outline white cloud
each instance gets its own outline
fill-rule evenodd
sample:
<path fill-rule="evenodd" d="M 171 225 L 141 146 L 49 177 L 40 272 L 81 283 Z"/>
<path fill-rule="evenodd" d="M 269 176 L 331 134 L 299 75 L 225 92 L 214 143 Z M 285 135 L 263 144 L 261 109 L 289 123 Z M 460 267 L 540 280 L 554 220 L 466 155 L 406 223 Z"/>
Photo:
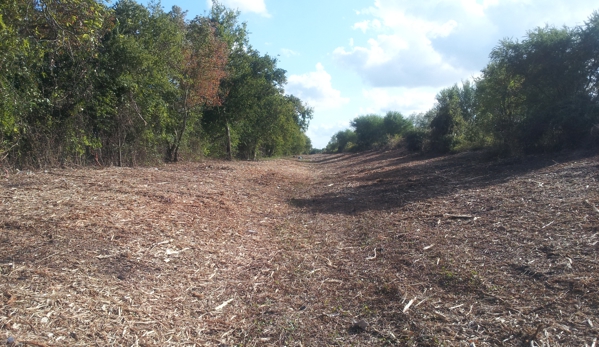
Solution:
<path fill-rule="evenodd" d="M 364 32 L 366 32 L 369 27 L 369 25 L 370 21 L 366 20 L 368 21 L 364 21 L 356 23 L 351 27 L 354 29 L 360 29 Z"/>
<path fill-rule="evenodd" d="M 460 80 L 468 71 L 459 66 L 455 66 L 444 60 L 443 56 L 432 47 L 429 40 L 423 39 L 419 40 L 409 38 L 405 40 L 402 36 L 392 35 L 380 35 L 375 39 L 368 40 L 368 47 L 353 46 L 351 49 L 337 48 L 333 53 L 335 60 L 342 65 L 357 72 L 366 82 L 375 87 L 405 86 L 409 87 L 426 86 L 443 86 Z"/>
<path fill-rule="evenodd" d="M 365 32 L 370 29 L 380 29 L 381 27 L 381 22 L 377 19 L 373 19 L 375 20 L 368 20 L 356 23 L 351 27 L 354 29 L 359 29 L 363 31 L 361 32 Z"/>
<path fill-rule="evenodd" d="M 331 75 L 326 72 L 322 64 L 318 63 L 316 66 L 316 71 L 300 75 L 289 75 L 286 88 L 286 92 L 295 95 L 313 107 L 318 111 L 335 109 L 340 107 L 349 102 L 349 99 L 341 96 L 341 92 L 333 88 L 331 82 Z"/>
<path fill-rule="evenodd" d="M 267 10 L 264 0 L 221 0 L 222 4 L 233 9 L 238 9 L 238 11 L 255 13 L 261 15 L 265 17 L 271 17 Z M 209 8 L 212 6 L 212 0 L 207 0 Z"/>
<path fill-rule="evenodd" d="M 352 27 L 352 29 L 360 29 L 364 33 L 370 29 L 380 29 L 381 27 L 381 22 L 377 19 L 373 20 L 366 20 L 361 22 L 355 23 Z"/>
<path fill-rule="evenodd" d="M 290 57 L 299 55 L 299 53 L 290 49 L 284 48 L 282 48 L 281 51 L 282 55 L 286 57 Z"/>
<path fill-rule="evenodd" d="M 354 42 L 347 47 L 338 47 L 333 52 L 333 57 L 340 65 L 356 72 L 366 82 L 373 87 L 444 87 L 475 75 L 488 63 L 488 55 L 501 39 L 508 37 L 522 38 L 528 30 L 547 24 L 558 26 L 566 25 L 571 26 L 583 24 L 597 6 L 593 0 L 582 0 L 574 2 L 568 0 L 424 0 L 419 1 L 397 0 L 375 0 L 373 6 L 358 13 L 367 18 L 354 24 L 353 29 L 372 34 L 365 43 Z"/>
<path fill-rule="evenodd" d="M 404 116 L 408 116 L 413 113 L 424 112 L 432 108 L 436 101 L 435 97 L 438 92 L 437 88 L 423 87 L 425 88 L 410 88 L 401 87 L 397 88 L 381 88 L 363 89 L 362 93 L 365 99 L 368 100 L 371 106 L 360 111 L 363 113 L 374 113 L 381 114 L 390 111 L 400 111 Z"/>

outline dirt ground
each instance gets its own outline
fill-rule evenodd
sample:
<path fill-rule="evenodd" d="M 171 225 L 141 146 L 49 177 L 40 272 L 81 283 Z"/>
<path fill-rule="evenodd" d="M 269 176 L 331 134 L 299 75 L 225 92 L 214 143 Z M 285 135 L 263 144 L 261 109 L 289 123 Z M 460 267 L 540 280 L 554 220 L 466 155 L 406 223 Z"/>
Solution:
<path fill-rule="evenodd" d="M 11 173 L 0 181 L 0 344 L 28 346 L 542 346 L 599 346 L 599 154 L 586 152 L 508 159 L 489 158 L 485 153 L 468 153 L 439 157 L 422 157 L 397 151 L 325 155 L 254 162 L 207 161 L 150 168 L 80 168 Z"/>

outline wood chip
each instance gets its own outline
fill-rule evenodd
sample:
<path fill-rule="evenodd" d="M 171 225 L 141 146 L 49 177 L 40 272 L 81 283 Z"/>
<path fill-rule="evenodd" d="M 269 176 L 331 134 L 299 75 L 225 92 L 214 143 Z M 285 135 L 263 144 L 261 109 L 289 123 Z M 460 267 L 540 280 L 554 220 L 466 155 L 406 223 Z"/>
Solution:
<path fill-rule="evenodd" d="M 438 344 L 451 345 L 466 341 L 482 344 L 516 346 L 535 333 L 539 322 L 547 323 L 534 340 L 535 345 L 583 346 L 596 336 L 594 287 L 598 289 L 596 247 L 599 242 L 597 153 L 540 155 L 517 159 L 490 159 L 481 151 L 434 157 L 416 156 L 401 149 L 379 152 L 307 156 L 305 160 L 223 161 L 182 162 L 154 168 L 54 168 L 0 179 L 0 304 L 6 308 L 0 318 L 6 341 L 9 336 L 50 346 L 124 345 L 133 346 L 304 345 L 372 345 L 376 339 L 390 344 L 421 343 L 433 335 Z M 362 318 L 369 323 L 365 333 L 347 330 Z M 555 156 L 562 165 L 547 166 Z M 542 189 L 528 180 L 545 182 Z"/>
<path fill-rule="evenodd" d="M 475 217 L 471 215 L 470 215 L 452 214 L 446 214 L 442 215 L 446 218 L 459 219 L 471 219 Z"/>
<path fill-rule="evenodd" d="M 230 299 L 224 302 L 220 305 L 214 308 L 215 311 L 218 311 L 224 308 L 225 307 L 235 299 Z"/>
<path fill-rule="evenodd" d="M 413 298 L 415 299 L 412 299 L 408 302 L 403 309 L 404 314 L 407 310 L 408 312 L 408 310 L 415 300 L 417 298 Z"/>

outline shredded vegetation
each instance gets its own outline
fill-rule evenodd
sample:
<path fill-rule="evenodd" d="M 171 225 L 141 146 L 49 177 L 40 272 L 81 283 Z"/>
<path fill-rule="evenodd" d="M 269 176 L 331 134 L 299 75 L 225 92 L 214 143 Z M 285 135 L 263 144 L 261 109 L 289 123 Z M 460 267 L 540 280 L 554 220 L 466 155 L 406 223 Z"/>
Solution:
<path fill-rule="evenodd" d="M 599 245 L 599 155 L 583 152 L 516 159 L 488 159 L 481 152 L 439 157 L 420 157 L 398 151 L 304 157 L 255 162 L 221 162 L 181 163 L 153 168 L 57 169 L 11 173 L 0 181 L 0 340 L 22 346 L 331 346 L 368 345 L 429 346 L 595 346 L 599 331 L 598 253 Z"/>

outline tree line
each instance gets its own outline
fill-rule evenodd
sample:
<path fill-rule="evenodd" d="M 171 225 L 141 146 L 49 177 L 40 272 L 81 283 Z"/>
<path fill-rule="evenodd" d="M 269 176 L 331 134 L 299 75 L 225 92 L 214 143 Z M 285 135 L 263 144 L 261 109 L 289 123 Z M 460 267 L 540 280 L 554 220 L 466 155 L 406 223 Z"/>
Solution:
<path fill-rule="evenodd" d="M 286 71 L 279 67 L 277 59 L 254 50 L 249 42 L 246 24 L 239 22 L 239 14 L 215 1 L 208 14 L 188 20 L 186 12 L 176 6 L 166 13 L 158 2 L 144 6 L 132 0 L 120 0 L 110 7 L 96 0 L 5 0 L 0 7 L 0 160 L 15 166 L 43 166 L 66 164 L 134 165 L 162 161 L 170 162 L 207 156 L 249 158 L 306 153 L 311 149 L 310 140 L 305 134 L 314 111 L 294 95 L 285 95 Z"/>
<path fill-rule="evenodd" d="M 339 132 L 332 137 L 325 151 L 331 152 L 356 151 L 380 147 L 395 143 L 403 143 L 409 150 L 441 153 L 486 148 L 507 154 L 529 153 L 588 147 L 599 144 L 599 12 L 594 12 L 583 25 L 572 28 L 545 26 L 529 31 L 522 40 L 504 39 L 491 51 L 489 63 L 482 71 L 480 76 L 442 90 L 436 95 L 436 103 L 430 111 L 405 117 L 397 112 L 391 112 L 384 117 L 377 115 L 359 116 L 350 123 L 352 128 Z M 384 125 L 391 113 L 397 119 L 396 124 L 405 124 L 400 127 Z"/>

